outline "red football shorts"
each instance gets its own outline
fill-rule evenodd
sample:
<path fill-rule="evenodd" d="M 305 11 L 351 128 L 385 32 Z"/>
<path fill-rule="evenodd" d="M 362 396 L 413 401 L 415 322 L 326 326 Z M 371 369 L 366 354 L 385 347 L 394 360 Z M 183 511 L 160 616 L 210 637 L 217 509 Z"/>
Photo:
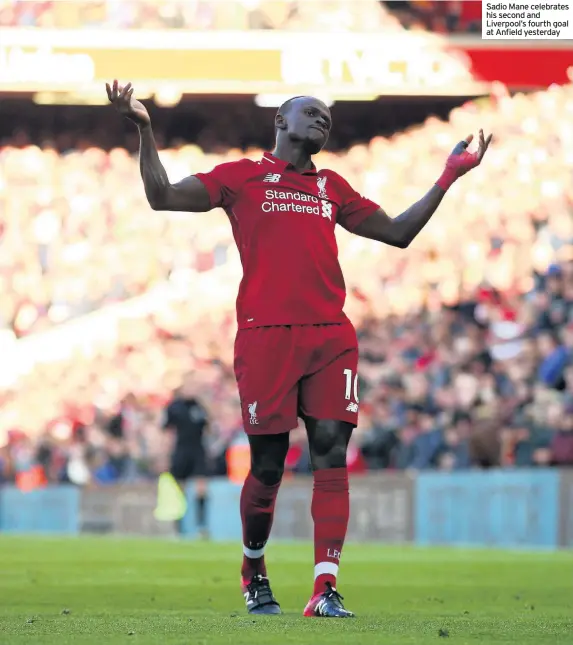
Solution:
<path fill-rule="evenodd" d="M 236 337 L 234 366 L 241 402 L 244 427 L 247 434 L 276 434 L 288 431 L 298 426 L 298 416 L 345 421 L 356 425 L 358 418 L 358 383 L 357 379 L 358 349 L 356 333 L 351 323 L 339 324 L 263 327 L 239 330 Z"/>

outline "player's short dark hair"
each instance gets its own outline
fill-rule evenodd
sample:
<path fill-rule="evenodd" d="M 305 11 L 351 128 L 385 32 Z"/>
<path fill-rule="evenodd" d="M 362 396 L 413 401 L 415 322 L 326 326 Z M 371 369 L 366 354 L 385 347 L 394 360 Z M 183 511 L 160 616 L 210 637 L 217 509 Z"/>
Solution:
<path fill-rule="evenodd" d="M 280 115 L 284 117 L 287 115 L 293 103 L 298 99 L 305 98 L 309 98 L 303 95 L 299 95 L 291 98 L 284 102 L 279 108 L 277 112 L 276 116 Z M 278 133 L 278 128 L 275 127 L 275 133 Z"/>
<path fill-rule="evenodd" d="M 290 108 L 295 100 L 302 98 L 306 98 L 305 96 L 299 95 L 301 96 L 296 96 L 289 99 L 282 104 L 279 108 L 277 112 L 277 116 L 278 115 L 286 116 L 286 115 L 290 109 Z"/>

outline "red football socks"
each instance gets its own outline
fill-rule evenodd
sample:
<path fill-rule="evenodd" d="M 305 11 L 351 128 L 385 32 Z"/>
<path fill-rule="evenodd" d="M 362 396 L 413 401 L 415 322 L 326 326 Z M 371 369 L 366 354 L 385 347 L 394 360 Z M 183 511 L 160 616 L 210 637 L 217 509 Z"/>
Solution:
<path fill-rule="evenodd" d="M 345 467 L 314 471 L 314 487 L 311 508 L 311 512 L 314 523 L 315 575 L 314 594 L 321 593 L 326 590 L 327 581 L 336 589 L 336 581 L 341 553 L 345 538 L 349 519 L 349 492 L 348 473 Z"/>
<path fill-rule="evenodd" d="M 272 486 L 268 486 L 259 481 L 249 472 L 242 489 L 240 501 L 240 508 L 243 531 L 243 549 L 244 555 L 241 573 L 243 581 L 247 582 L 255 575 L 259 574 L 263 576 L 267 575 L 264 557 L 264 549 L 269 537 L 272 525 L 276 498 L 280 486 L 280 482 Z"/>

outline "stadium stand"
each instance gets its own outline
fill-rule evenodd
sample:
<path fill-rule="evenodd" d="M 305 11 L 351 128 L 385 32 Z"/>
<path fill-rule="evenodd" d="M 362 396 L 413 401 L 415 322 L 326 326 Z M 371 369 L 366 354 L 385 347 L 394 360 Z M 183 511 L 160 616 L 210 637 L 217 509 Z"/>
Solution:
<path fill-rule="evenodd" d="M 488 162 L 455 186 L 426 230 L 405 253 L 341 233 L 340 252 L 349 290 L 347 311 L 358 325 L 361 341 L 361 424 L 354 439 L 350 468 L 455 469 L 473 466 L 573 464 L 573 125 L 573 85 L 534 94 L 474 102 L 453 111 L 447 123 L 430 117 L 424 125 L 386 139 L 380 137 L 341 153 L 323 152 L 317 163 L 342 172 L 357 188 L 396 214 L 429 186 L 460 133 L 474 130 L 476 122 L 496 135 Z M 198 388 L 214 415 L 211 451 L 214 472 L 224 472 L 224 450 L 242 433 L 232 367 L 233 299 L 240 268 L 223 213 L 192 217 L 154 213 L 145 205 L 136 161 L 124 152 L 93 149 L 62 155 L 48 149 L 7 147 L 0 150 L 2 230 L 0 240 L 1 313 L 6 349 L 55 338 L 46 328 L 62 319 L 156 288 L 165 280 L 177 294 L 153 311 L 130 311 L 112 325 L 101 308 L 91 337 L 71 352 L 58 353 L 54 341 L 40 362 L 24 361 L 15 380 L 2 371 L 0 429 L 10 430 L 0 456 L 0 476 L 12 480 L 18 471 L 40 462 L 49 480 L 66 481 L 70 459 L 83 461 L 96 481 L 141 478 L 161 471 L 169 441 L 159 430 L 157 414 L 186 370 L 195 370 Z M 161 153 L 173 178 L 237 157 L 241 151 L 207 155 L 194 145 Z M 302 472 L 309 470 L 301 430 L 294 433 L 290 467 Z M 120 412 L 125 421 L 120 437 L 109 432 L 109 419 Z"/>
<path fill-rule="evenodd" d="M 376 0 L 353 2 L 346 0 L 315 0 L 311 3 L 298 0 L 240 0 L 221 2 L 210 0 L 173 0 L 165 2 L 155 2 L 151 0 L 80 0 L 73 2 L 19 0 L 0 3 L 0 25 L 52 28 L 96 28 L 151 29 L 244 30 L 255 29 L 259 30 L 278 29 L 285 31 L 373 31 L 399 24 L 395 18 L 386 12 Z"/>
<path fill-rule="evenodd" d="M 52 28 L 191 29 L 200 30 L 264 30 L 275 29 L 285 31 L 359 31 L 364 32 L 396 30 L 401 28 L 430 30 L 435 33 L 462 32 L 477 33 L 481 27 L 481 5 L 480 1 L 420 0 L 393 2 L 338 0 L 230 0 L 223 2 L 212 0 L 174 0 L 158 2 L 150 0 L 78 0 L 72 2 L 37 0 L 0 0 L 0 26 Z"/>
<path fill-rule="evenodd" d="M 402 0 L 385 2 L 386 7 L 399 19 L 403 27 L 412 30 L 426 30 L 438 34 L 457 34 L 462 33 L 477 34 L 481 33 L 481 0 L 413 0 L 407 1 Z"/>

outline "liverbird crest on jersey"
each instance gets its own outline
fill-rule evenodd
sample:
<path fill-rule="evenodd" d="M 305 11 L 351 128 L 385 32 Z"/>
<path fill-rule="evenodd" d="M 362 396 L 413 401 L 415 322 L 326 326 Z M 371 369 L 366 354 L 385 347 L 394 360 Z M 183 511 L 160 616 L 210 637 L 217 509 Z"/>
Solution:
<path fill-rule="evenodd" d="M 327 181 L 327 177 L 318 177 L 317 179 L 318 193 L 318 197 L 323 199 L 327 199 L 328 198 L 325 187 Z"/>

